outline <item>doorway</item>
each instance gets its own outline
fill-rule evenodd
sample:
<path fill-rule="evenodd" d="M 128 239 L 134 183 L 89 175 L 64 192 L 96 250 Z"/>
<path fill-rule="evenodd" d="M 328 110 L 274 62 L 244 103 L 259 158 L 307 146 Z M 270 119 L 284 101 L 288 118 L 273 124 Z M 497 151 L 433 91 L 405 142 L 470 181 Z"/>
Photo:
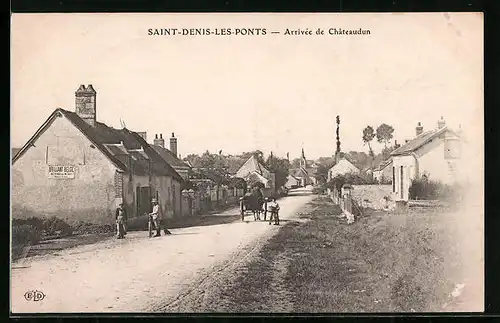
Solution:
<path fill-rule="evenodd" d="M 151 188 L 147 186 L 145 187 L 137 187 L 136 193 L 137 207 L 137 214 L 138 216 L 143 215 L 143 214 L 152 212 L 151 195 Z"/>
<path fill-rule="evenodd" d="M 404 199 L 404 179 L 403 181 L 404 175 L 404 170 L 402 165 L 400 168 L 400 198 L 403 199 Z"/>

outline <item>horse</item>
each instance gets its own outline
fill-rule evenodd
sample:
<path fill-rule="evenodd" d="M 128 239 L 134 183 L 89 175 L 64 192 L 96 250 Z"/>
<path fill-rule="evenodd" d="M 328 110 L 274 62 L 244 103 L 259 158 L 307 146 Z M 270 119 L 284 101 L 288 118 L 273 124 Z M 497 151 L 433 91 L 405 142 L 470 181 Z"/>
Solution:
<path fill-rule="evenodd" d="M 260 216 L 263 211 L 264 199 L 264 198 L 260 196 L 254 192 L 255 193 L 248 194 L 244 196 L 241 200 L 241 206 L 240 208 L 241 212 L 242 220 L 244 220 L 244 216 L 246 211 L 250 211 L 253 213 L 254 217 L 254 221 L 260 220 Z"/>

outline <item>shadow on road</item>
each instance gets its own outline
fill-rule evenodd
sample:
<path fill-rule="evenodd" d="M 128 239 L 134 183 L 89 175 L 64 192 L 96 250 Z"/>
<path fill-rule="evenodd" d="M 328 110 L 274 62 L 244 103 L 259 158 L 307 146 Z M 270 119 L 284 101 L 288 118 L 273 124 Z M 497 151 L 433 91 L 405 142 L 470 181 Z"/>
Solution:
<path fill-rule="evenodd" d="M 167 223 L 167 227 L 171 229 L 183 228 L 197 226 L 205 226 L 225 224 L 234 222 L 241 219 L 241 215 L 236 213 L 229 215 L 212 215 L 198 216 L 190 218 L 183 219 L 182 221 L 176 222 Z"/>

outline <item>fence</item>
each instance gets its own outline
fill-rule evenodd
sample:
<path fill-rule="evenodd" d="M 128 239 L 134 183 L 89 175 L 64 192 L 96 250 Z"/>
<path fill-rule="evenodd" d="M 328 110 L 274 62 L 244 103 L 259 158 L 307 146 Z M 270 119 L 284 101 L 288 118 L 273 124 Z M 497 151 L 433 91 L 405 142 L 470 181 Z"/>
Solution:
<path fill-rule="evenodd" d="M 183 216 L 198 215 L 211 211 L 219 207 L 223 207 L 237 204 L 240 197 L 241 197 L 245 194 L 245 190 L 241 189 L 222 187 L 215 187 L 205 192 L 196 192 L 193 198 L 184 197 L 182 202 Z"/>

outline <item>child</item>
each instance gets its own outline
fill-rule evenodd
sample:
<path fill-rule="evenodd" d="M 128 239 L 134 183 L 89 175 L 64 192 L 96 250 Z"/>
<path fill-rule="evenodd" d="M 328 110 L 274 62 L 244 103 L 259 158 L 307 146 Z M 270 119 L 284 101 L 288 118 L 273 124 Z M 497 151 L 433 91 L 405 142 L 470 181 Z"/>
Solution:
<path fill-rule="evenodd" d="M 269 220 L 269 224 L 270 226 L 273 218 L 274 218 L 274 225 L 279 225 L 279 215 L 278 215 L 280 208 L 279 204 L 276 202 L 276 198 L 272 197 L 270 200 L 267 205 L 268 209 L 271 213 Z"/>
<path fill-rule="evenodd" d="M 117 238 L 119 239 L 123 239 L 126 232 L 125 226 L 127 219 L 127 214 L 125 209 L 122 202 L 121 202 L 116 210 L 115 219 L 116 217 L 117 231 Z"/>

